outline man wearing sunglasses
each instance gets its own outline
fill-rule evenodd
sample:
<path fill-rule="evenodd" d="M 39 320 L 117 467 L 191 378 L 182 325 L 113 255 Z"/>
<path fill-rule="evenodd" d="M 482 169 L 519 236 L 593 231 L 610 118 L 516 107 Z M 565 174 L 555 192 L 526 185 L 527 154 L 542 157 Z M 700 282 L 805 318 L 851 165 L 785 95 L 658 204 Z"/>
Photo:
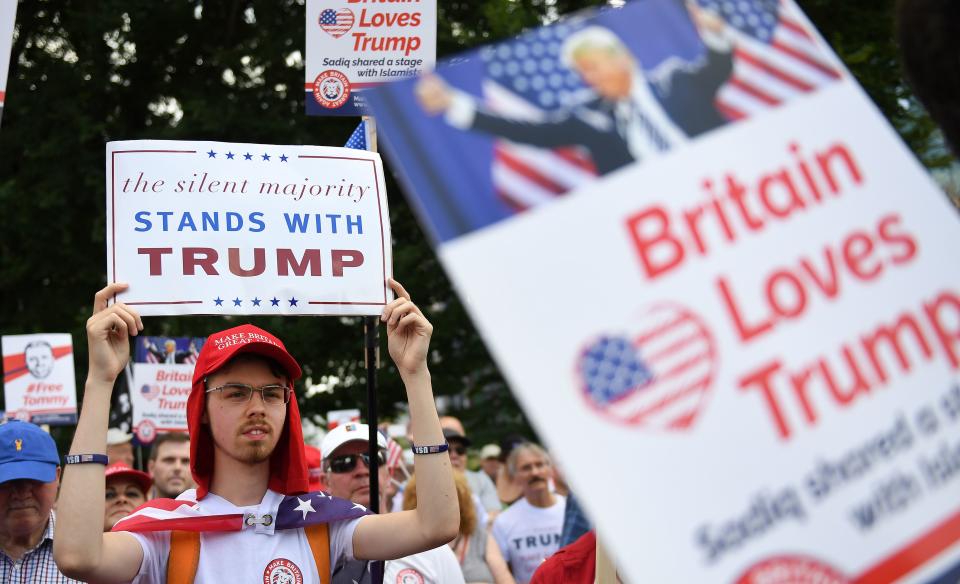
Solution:
<path fill-rule="evenodd" d="M 363 506 L 308 490 L 308 475 L 299 412 L 293 390 L 301 368 L 276 336 L 249 324 L 210 335 L 198 357 L 187 405 L 191 471 L 197 486 L 176 498 L 154 501 L 118 523 L 112 532 L 102 533 L 105 446 L 110 399 L 114 383 L 129 359 L 129 340 L 144 328 L 138 312 L 127 306 L 107 301 L 128 286 L 112 283 L 95 295 L 94 315 L 86 322 L 90 361 L 83 406 L 63 480 L 54 554 L 61 571 L 82 581 L 191 582 L 328 582 L 335 566 L 354 559 L 389 560 L 441 546 L 457 536 L 459 517 L 455 487 L 434 403 L 426 361 L 432 327 L 399 283 L 389 280 L 398 297 L 383 309 L 389 352 L 406 387 L 412 424 L 423 441 L 415 463 L 422 485 L 417 511 L 371 516 Z"/>
<path fill-rule="evenodd" d="M 346 423 L 338 426 L 329 432 L 321 442 L 322 466 L 325 486 L 331 495 L 368 507 L 370 507 L 368 425 L 359 423 Z M 454 554 L 449 546 L 441 546 L 435 549 L 387 562 L 384 572 L 384 582 L 392 583 L 409 581 L 424 584 L 456 584 L 464 582 L 461 569 Z M 372 581 L 367 561 L 353 561 L 345 564 L 334 572 L 331 584 L 368 584 Z M 386 463 L 386 440 L 378 431 L 378 464 L 379 484 L 384 487 L 389 479 Z M 385 488 L 380 491 L 380 509 L 388 509 Z"/>

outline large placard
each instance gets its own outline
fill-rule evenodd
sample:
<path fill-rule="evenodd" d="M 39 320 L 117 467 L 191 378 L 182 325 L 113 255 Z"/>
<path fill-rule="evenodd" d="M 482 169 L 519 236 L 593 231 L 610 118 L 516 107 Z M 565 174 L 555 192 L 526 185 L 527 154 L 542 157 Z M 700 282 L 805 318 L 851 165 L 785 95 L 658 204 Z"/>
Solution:
<path fill-rule="evenodd" d="M 391 156 L 400 162 L 413 199 L 449 274 L 522 405 L 550 446 L 630 582 L 954 582 L 960 575 L 960 281 L 950 250 L 960 245 L 957 213 L 792 2 L 682 3 L 652 0 L 567 21 L 464 57 L 432 78 L 396 83 L 370 95 Z M 620 77 L 595 76 L 600 64 Z"/>
<path fill-rule="evenodd" d="M 390 224 L 381 162 L 377 153 L 341 148 L 174 141 L 108 142 L 106 165 L 107 232 L 107 272 L 111 281 L 129 282 L 130 288 L 116 298 L 147 315 L 178 314 L 316 314 L 377 315 L 393 296 L 386 283 L 392 272 Z"/>
<path fill-rule="evenodd" d="M 368 113 L 364 95 L 366 90 L 382 83 L 413 75 L 433 68 L 436 58 L 436 0 L 418 0 L 414 2 L 365 2 L 361 0 L 308 0 L 306 7 L 305 109 L 308 115 L 359 115 Z"/>
<path fill-rule="evenodd" d="M 39 424 L 62 425 L 75 424 L 77 417 L 77 407 L 72 342 L 71 335 L 64 333 L 44 333 L 23 335 L 6 335 L 2 337 L 4 381 L 5 416 Z"/>

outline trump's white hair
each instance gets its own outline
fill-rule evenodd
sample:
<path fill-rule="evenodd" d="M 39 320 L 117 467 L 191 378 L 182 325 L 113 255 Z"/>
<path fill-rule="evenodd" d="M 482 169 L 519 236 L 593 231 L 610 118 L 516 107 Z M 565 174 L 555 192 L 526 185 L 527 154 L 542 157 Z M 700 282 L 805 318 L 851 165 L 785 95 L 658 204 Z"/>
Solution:
<path fill-rule="evenodd" d="M 567 68 L 575 68 L 575 58 L 582 53 L 589 51 L 605 51 L 612 54 L 623 54 L 632 57 L 631 53 L 620 37 L 606 27 L 593 25 L 580 30 L 572 34 L 565 39 L 561 48 L 561 60 Z"/>

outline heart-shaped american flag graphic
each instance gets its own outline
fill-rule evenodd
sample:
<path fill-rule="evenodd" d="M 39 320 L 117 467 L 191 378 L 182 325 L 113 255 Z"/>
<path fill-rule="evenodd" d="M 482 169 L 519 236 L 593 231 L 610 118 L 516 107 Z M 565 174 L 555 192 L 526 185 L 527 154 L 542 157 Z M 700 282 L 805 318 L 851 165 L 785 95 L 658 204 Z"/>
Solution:
<path fill-rule="evenodd" d="M 160 385 L 155 385 L 146 384 L 141 387 L 141 395 L 149 401 L 151 401 L 156 398 L 160 393 Z"/>
<path fill-rule="evenodd" d="M 626 425 L 675 430 L 689 429 L 707 400 L 717 368 L 717 348 L 711 332 L 692 311 L 673 303 L 664 303 L 642 310 L 626 324 L 624 330 L 600 334 L 585 344 L 576 364 L 576 370 L 583 393 L 592 409 L 610 419 Z"/>
<path fill-rule="evenodd" d="M 339 38 L 348 32 L 353 26 L 355 19 L 353 12 L 351 10 L 344 8 L 337 10 L 328 8 L 323 10 L 320 15 L 319 22 L 320 27 L 326 32 L 335 38 Z"/>

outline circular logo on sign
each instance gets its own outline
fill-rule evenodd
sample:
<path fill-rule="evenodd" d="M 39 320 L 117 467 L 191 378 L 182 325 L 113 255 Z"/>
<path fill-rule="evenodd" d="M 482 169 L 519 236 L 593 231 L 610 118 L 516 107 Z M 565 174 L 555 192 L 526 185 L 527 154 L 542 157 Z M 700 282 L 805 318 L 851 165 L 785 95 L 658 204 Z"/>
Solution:
<path fill-rule="evenodd" d="M 604 332 L 586 342 L 577 359 L 574 370 L 583 395 L 593 410 L 607 418 L 626 425 L 675 430 L 689 429 L 705 402 L 715 376 L 717 361 L 716 344 L 710 331 L 692 311 L 673 303 L 661 303 L 642 310 L 621 330 Z"/>
<path fill-rule="evenodd" d="M 346 102 L 350 95 L 350 82 L 344 74 L 336 70 L 328 70 L 319 74 L 316 78 L 313 85 L 313 95 L 317 103 L 322 106 L 329 109 L 336 109 L 342 106 Z"/>
<path fill-rule="evenodd" d="M 156 435 L 156 427 L 152 421 L 148 420 L 143 420 L 135 427 L 134 431 L 138 439 L 142 443 L 149 443 L 153 441 Z"/>
<path fill-rule="evenodd" d="M 408 568 L 400 571 L 397 575 L 396 584 L 424 584 L 425 581 L 422 575 L 418 571 Z"/>
<path fill-rule="evenodd" d="M 752 566 L 737 580 L 735 584 L 849 584 L 850 581 L 835 569 L 817 560 L 799 556 L 781 556 L 767 559 Z"/>
<path fill-rule="evenodd" d="M 264 571 L 263 580 L 263 584 L 303 584 L 303 576 L 298 566 L 291 561 L 283 558 L 278 558 L 270 562 L 266 567 Z"/>

